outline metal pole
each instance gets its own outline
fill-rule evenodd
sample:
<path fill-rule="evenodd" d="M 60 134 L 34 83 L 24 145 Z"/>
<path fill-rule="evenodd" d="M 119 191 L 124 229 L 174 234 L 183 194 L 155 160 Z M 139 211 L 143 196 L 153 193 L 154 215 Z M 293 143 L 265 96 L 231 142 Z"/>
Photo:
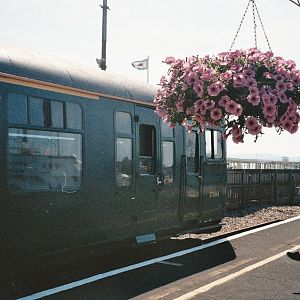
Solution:
<path fill-rule="evenodd" d="M 107 0 L 103 0 L 103 5 L 100 5 L 102 9 L 103 13 L 102 14 L 102 46 L 101 59 L 96 59 L 98 65 L 102 70 L 106 70 L 107 67 L 106 62 L 106 51 L 107 33 L 107 11 L 109 8 L 107 5 Z"/>

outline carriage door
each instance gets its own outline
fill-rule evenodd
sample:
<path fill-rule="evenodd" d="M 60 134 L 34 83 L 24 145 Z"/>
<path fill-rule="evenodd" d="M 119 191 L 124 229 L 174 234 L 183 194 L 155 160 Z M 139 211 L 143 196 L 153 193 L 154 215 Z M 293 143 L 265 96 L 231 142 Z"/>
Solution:
<path fill-rule="evenodd" d="M 136 183 L 135 209 L 137 220 L 138 230 L 141 231 L 150 230 L 150 228 L 155 229 L 157 224 L 157 198 L 158 188 L 157 175 L 158 139 L 158 129 L 159 119 L 153 112 L 153 108 L 136 107 L 135 113 L 136 129 L 136 146 L 137 152 Z"/>
<path fill-rule="evenodd" d="M 182 170 L 183 176 L 183 194 L 182 213 L 183 221 L 198 221 L 200 214 L 202 196 L 201 193 L 202 175 L 202 171 L 200 167 L 200 135 L 195 130 L 190 132 L 186 132 L 185 139 L 185 156 L 182 157 Z"/>
<path fill-rule="evenodd" d="M 2 94 L 0 92 L 0 175 L 1 173 L 0 180 L 0 199 L 4 200 L 2 194 L 3 192 L 4 194 L 5 186 L 4 188 L 5 182 L 5 177 L 6 175 L 4 171 L 5 169 L 5 160 L 4 162 L 5 154 L 5 150 L 4 135 L 3 137 L 4 132 L 3 127 L 4 129 L 4 117 L 3 119 L 4 113 L 4 98 Z M 1 215 L 1 210 L 0 213 Z M 1 203 L 0 205 L 1 207 Z"/>
<path fill-rule="evenodd" d="M 203 222 L 208 222 L 211 220 L 223 219 L 223 213 L 224 215 L 226 194 L 227 174 L 226 156 L 225 149 L 225 144 L 222 138 L 222 132 L 217 129 L 205 129 L 205 160 L 203 164 L 203 170 L 204 174 L 203 179 L 203 200 L 201 220 Z"/>

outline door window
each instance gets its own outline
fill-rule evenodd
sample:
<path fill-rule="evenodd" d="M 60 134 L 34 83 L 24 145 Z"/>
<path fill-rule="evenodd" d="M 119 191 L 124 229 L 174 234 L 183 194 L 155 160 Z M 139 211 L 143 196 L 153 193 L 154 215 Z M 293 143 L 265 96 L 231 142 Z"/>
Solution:
<path fill-rule="evenodd" d="M 131 186 L 132 182 L 133 170 L 133 146 L 132 123 L 132 117 L 130 113 L 126 112 L 116 112 L 115 115 L 116 146 L 115 161 L 115 182 L 118 187 L 126 187 Z"/>
<path fill-rule="evenodd" d="M 139 130 L 140 151 L 139 162 L 139 168 L 140 174 L 145 175 L 151 175 L 155 174 L 155 169 L 156 147 L 156 136 L 155 127 L 150 125 L 146 125 L 142 124 L 144 125 L 140 125 Z"/>
<path fill-rule="evenodd" d="M 172 183 L 174 180 L 174 142 L 168 141 L 163 141 L 162 144 L 163 149 L 162 158 L 162 170 L 164 178 L 164 182 L 165 184 Z"/>
<path fill-rule="evenodd" d="M 222 159 L 223 157 L 223 144 L 222 135 L 220 131 L 216 130 L 207 130 L 205 131 L 206 149 L 206 157 L 209 159 Z"/>
<path fill-rule="evenodd" d="M 193 131 L 191 132 L 186 134 L 186 148 L 187 168 L 187 172 L 193 173 L 197 173 L 198 172 L 199 160 L 199 147 L 198 136 L 197 132 Z"/>
<path fill-rule="evenodd" d="M 128 138 L 117 138 L 116 160 L 116 182 L 117 186 L 130 186 L 132 181 L 132 139 Z"/>

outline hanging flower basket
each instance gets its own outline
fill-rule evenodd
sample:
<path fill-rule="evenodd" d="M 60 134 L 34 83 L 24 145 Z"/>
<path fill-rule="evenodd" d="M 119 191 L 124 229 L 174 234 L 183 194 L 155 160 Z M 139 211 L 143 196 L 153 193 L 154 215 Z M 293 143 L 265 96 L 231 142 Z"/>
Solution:
<path fill-rule="evenodd" d="M 262 127 L 274 127 L 280 133 L 285 130 L 291 133 L 297 132 L 300 116 L 298 112 L 300 105 L 300 71 L 296 69 L 296 65 L 294 61 L 284 59 L 280 57 L 274 57 L 271 51 L 264 53 L 255 48 L 247 50 L 240 50 L 221 53 L 215 57 L 206 56 L 202 58 L 193 56 L 184 60 L 167 57 L 164 62 L 169 65 L 168 77 L 162 76 L 160 83 L 161 87 L 156 94 L 154 101 L 156 107 L 155 111 L 171 128 L 178 124 L 184 125 L 189 131 L 193 128 L 203 130 L 209 125 L 222 126 L 225 130 L 223 135 L 226 139 L 230 134 L 235 143 L 243 142 L 245 133 L 253 135 L 257 138 L 262 132 Z"/>

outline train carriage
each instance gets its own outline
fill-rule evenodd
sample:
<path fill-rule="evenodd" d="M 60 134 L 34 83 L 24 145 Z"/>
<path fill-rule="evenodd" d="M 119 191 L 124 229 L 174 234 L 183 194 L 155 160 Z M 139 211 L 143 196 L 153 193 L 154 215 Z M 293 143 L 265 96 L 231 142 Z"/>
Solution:
<path fill-rule="evenodd" d="M 147 84 L 137 83 L 104 71 L 80 68 L 61 61 L 47 58 L 8 46 L 0 46 L 0 238 L 0 266 L 12 261 L 33 258 L 58 251 L 96 243 L 108 244 L 114 241 L 132 239 L 139 243 L 153 240 L 168 233 L 191 229 L 212 230 L 219 228 L 219 223 L 224 214 L 226 191 L 226 148 L 219 128 L 209 128 L 203 134 L 196 131 L 188 133 L 180 125 L 171 130 L 154 112 L 153 98 L 157 89 Z"/>

